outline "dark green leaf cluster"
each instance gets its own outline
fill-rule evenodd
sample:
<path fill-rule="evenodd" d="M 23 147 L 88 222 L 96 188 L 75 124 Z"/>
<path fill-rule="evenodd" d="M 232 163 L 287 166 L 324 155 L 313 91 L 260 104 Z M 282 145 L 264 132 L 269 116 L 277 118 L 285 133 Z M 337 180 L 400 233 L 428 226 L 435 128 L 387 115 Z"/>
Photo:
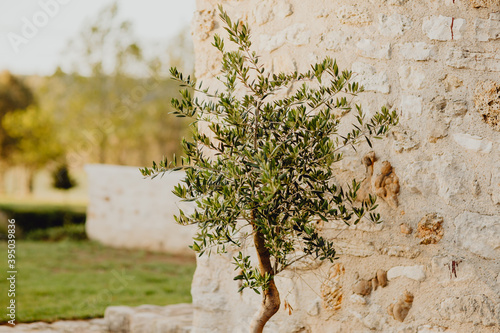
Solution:
<path fill-rule="evenodd" d="M 356 194 L 361 185 L 355 181 L 346 186 L 336 185 L 333 164 L 341 160 L 343 150 L 351 148 L 365 139 L 371 147 L 371 139 L 383 136 L 398 120 L 396 113 L 384 108 L 366 121 L 360 105 L 356 105 L 356 122 L 346 135 L 337 133 L 342 115 L 351 110 L 350 99 L 363 89 L 353 80 L 351 71 L 340 71 L 335 61 L 329 58 L 312 66 L 308 72 L 272 74 L 259 64 L 259 57 L 251 50 L 250 29 L 240 22 L 233 23 L 220 7 L 220 18 L 225 23 L 229 38 L 237 47 L 237 51 L 226 51 L 223 38 L 215 36 L 213 45 L 222 53 L 222 67 L 220 81 L 225 85 L 222 91 L 210 92 L 190 77 L 185 78 L 175 68 L 171 70 L 172 76 L 201 97 L 193 97 L 188 89 L 181 91 L 181 99 L 172 100 L 177 115 L 195 118 L 193 142 L 182 141 L 186 156 L 180 164 L 164 162 L 141 171 L 148 177 L 163 173 L 171 167 L 182 168 L 187 172 L 184 182 L 175 188 L 174 193 L 183 199 L 196 201 L 197 210 L 188 216 L 181 211 L 176 218 L 180 224 L 198 224 L 199 231 L 192 248 L 201 253 L 214 248 L 224 252 L 227 244 L 240 245 L 244 228 L 250 226 L 247 236 L 259 232 L 263 237 L 273 265 L 273 275 L 277 274 L 295 261 L 289 258 L 298 250 L 320 260 L 335 258 L 334 243 L 321 235 L 314 222 L 320 219 L 325 221 L 338 220 L 355 224 L 365 217 L 375 223 L 380 222 L 380 214 L 373 212 L 377 206 L 373 195 L 363 202 L 358 202 Z M 268 277 L 253 269 L 249 259 L 240 253 L 234 264 L 243 272 L 235 278 L 243 281 L 242 286 L 254 289 L 265 287 Z M 277 94 L 286 88 L 292 91 L 286 97 L 278 98 Z M 196 128 L 199 123 L 207 124 L 205 130 Z"/>

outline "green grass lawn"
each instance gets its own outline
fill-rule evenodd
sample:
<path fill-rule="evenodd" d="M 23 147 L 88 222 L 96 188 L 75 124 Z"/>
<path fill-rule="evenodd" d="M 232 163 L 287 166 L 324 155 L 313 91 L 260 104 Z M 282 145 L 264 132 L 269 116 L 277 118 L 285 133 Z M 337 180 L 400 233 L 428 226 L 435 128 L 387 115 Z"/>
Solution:
<path fill-rule="evenodd" d="M 142 304 L 164 305 L 185 302 L 191 302 L 190 287 L 195 267 L 195 257 L 172 256 L 167 254 L 107 248 L 96 243 L 88 241 L 77 242 L 73 241 L 51 242 L 20 241 L 16 242 L 16 258 L 17 272 L 16 290 L 17 322 L 48 321 L 97 317 L 103 316 L 106 307 L 112 305 L 123 305 L 136 306 Z M 7 264 L 7 242 L 0 242 L 0 308 L 5 309 L 9 300 L 7 294 L 8 286 L 6 278 Z M 0 315 L 0 322 L 7 321 L 6 310 L 1 310 Z"/>

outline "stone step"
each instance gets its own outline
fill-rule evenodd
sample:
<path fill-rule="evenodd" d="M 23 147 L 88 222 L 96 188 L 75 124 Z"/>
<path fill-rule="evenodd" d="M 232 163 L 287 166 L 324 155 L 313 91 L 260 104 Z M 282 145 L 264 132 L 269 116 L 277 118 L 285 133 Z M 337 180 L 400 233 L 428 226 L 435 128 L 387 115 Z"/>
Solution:
<path fill-rule="evenodd" d="M 176 304 L 167 306 L 143 305 L 134 308 L 126 306 L 116 306 L 108 307 L 105 312 L 105 320 L 110 333 L 190 333 L 191 329 L 193 314 L 192 304 Z"/>
<path fill-rule="evenodd" d="M 24 324 L 18 324 L 14 327 L 6 326 L 0 326 L 0 333 L 29 333 L 33 332 L 42 333 L 191 333 L 193 313 L 192 304 L 183 303 L 165 306 L 147 305 L 142 305 L 137 307 L 119 306 L 114 306 L 108 307 L 105 311 L 105 317 L 88 320 L 66 321 L 59 321 L 52 323 L 39 322 Z"/>

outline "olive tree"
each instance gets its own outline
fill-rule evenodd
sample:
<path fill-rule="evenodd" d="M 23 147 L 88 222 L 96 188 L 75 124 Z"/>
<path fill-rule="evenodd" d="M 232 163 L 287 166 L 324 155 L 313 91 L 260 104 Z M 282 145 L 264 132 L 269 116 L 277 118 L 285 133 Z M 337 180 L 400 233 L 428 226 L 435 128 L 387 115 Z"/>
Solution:
<path fill-rule="evenodd" d="M 170 74 L 187 88 L 180 91 L 181 98 L 171 100 L 177 116 L 194 118 L 193 141 L 182 140 L 185 156 L 179 161 L 164 161 L 142 170 L 143 175 L 153 177 L 171 170 L 185 169 L 186 175 L 182 183 L 175 187 L 174 193 L 185 200 L 196 202 L 196 210 L 191 214 L 179 213 L 176 219 L 182 225 L 196 224 L 199 230 L 191 248 L 201 254 L 215 249 L 219 252 L 226 252 L 226 246 L 241 247 L 243 237 L 252 237 L 259 263 L 254 263 L 240 251 L 234 258 L 234 263 L 239 274 L 234 278 L 241 281 L 241 289 L 249 288 L 262 295 L 261 309 L 252 320 L 250 332 L 262 332 L 267 321 L 280 309 L 280 297 L 274 279 L 281 272 L 299 258 L 309 256 L 319 260 L 335 260 L 336 256 L 334 240 L 325 239 L 314 223 L 318 220 L 341 220 L 348 224 L 357 224 L 363 217 L 377 224 L 381 219 L 374 195 L 363 201 L 356 200 L 360 184 L 354 180 L 346 185 L 339 185 L 335 180 L 334 164 L 342 159 L 344 149 L 352 149 L 363 140 L 371 146 L 371 139 L 383 136 L 398 120 L 396 113 L 384 108 L 366 120 L 360 105 L 351 106 L 351 97 L 362 91 L 350 71 L 340 71 L 335 61 L 329 58 L 312 66 L 308 72 L 279 73 L 274 74 L 259 63 L 259 56 L 251 49 L 250 30 L 243 22 L 233 22 L 220 6 L 220 17 L 234 47 L 228 52 L 221 37 L 215 34 L 213 46 L 221 52 L 222 62 L 220 80 L 225 88 L 214 92 L 172 68 Z M 339 128 L 344 113 L 352 110 L 355 114 L 353 127 L 341 135 Z M 279 99 L 277 93 L 291 88 L 291 92 Z M 200 122 L 207 125 L 209 131 L 196 128 Z M 252 230 L 243 236 L 241 232 L 244 228 Z M 192 97 L 193 90 L 198 94 Z"/>

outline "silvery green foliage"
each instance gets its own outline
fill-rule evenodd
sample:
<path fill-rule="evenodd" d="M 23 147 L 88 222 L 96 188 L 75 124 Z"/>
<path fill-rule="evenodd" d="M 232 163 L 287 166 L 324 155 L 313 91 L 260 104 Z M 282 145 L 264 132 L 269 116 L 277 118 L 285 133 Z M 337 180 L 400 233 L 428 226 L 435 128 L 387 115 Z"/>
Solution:
<path fill-rule="evenodd" d="M 235 51 L 226 51 L 223 39 L 216 34 L 213 45 L 222 53 L 221 81 L 225 88 L 221 91 L 211 92 L 190 77 L 186 78 L 173 67 L 171 75 L 186 87 L 180 93 L 183 98 L 171 100 L 177 115 L 194 118 L 193 141 L 182 141 L 185 156 L 180 163 L 165 160 L 141 171 L 146 176 L 156 176 L 172 169 L 184 169 L 187 177 L 174 190 L 176 195 L 188 201 L 196 201 L 197 210 L 188 216 L 182 210 L 176 218 L 181 225 L 196 224 L 199 230 L 191 248 L 201 254 L 214 249 L 223 253 L 228 245 L 241 246 L 241 229 L 250 225 L 254 233 L 262 233 L 273 267 L 272 274 L 262 274 L 241 251 L 234 259 L 239 274 L 235 279 L 242 279 L 242 288 L 249 287 L 257 292 L 266 286 L 269 280 L 296 260 L 294 253 L 298 250 L 319 260 L 335 260 L 335 242 L 322 237 L 314 222 L 318 220 L 341 220 L 348 224 L 355 224 L 365 217 L 375 223 L 380 222 L 380 215 L 374 211 L 377 206 L 374 195 L 364 202 L 356 202 L 359 183 L 355 181 L 343 187 L 335 184 L 333 164 L 341 160 L 343 150 L 353 148 L 364 139 L 371 147 L 371 139 L 384 135 L 398 120 L 396 113 L 384 108 L 366 121 L 360 105 L 355 105 L 356 121 L 349 133 L 341 136 L 338 132 L 341 117 L 337 114 L 352 111 L 348 96 L 353 96 L 363 90 L 352 79 L 351 71 L 340 71 L 335 61 L 329 58 L 313 66 L 305 73 L 285 73 L 273 74 L 259 63 L 259 57 L 251 49 L 250 32 L 248 26 L 238 21 L 233 23 L 223 9 L 218 8 L 230 41 L 236 45 Z M 207 122 L 215 140 L 197 130 L 197 121 Z M 277 98 L 276 93 L 296 86 L 287 97 Z M 193 90 L 203 97 L 192 97 Z"/>

